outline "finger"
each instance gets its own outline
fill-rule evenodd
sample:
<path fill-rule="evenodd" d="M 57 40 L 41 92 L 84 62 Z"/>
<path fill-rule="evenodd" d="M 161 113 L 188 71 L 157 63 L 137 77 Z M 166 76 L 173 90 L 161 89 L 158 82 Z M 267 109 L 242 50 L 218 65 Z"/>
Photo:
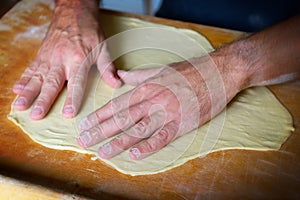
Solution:
<path fill-rule="evenodd" d="M 35 74 L 31 79 L 26 85 L 19 95 L 19 96 L 14 103 L 14 108 L 16 108 L 18 110 L 24 110 L 28 108 L 29 107 L 40 92 L 43 81 L 42 75 L 40 74 Z"/>
<path fill-rule="evenodd" d="M 71 118 L 75 116 L 78 112 L 82 102 L 84 96 L 85 90 L 87 84 L 88 74 L 90 67 L 82 66 L 78 67 L 79 70 L 78 70 L 75 75 L 74 73 L 68 81 L 67 90 L 67 95 L 63 108 L 62 112 L 63 116 L 67 118 Z"/>
<path fill-rule="evenodd" d="M 58 67 L 52 67 L 47 76 L 42 87 L 41 92 L 36 101 L 31 111 L 30 116 L 31 118 L 35 120 L 42 119 L 47 113 L 64 85 L 65 79 L 65 75 L 63 67 L 56 66 Z"/>
<path fill-rule="evenodd" d="M 123 94 L 118 97 L 111 100 L 106 104 L 102 107 L 81 120 L 79 123 L 79 130 L 82 131 L 87 130 L 93 127 L 107 119 L 110 118 L 116 113 L 120 112 L 121 110 L 128 109 L 129 106 L 137 104 L 143 101 L 151 98 L 161 91 L 164 88 L 157 88 L 156 85 L 150 84 L 143 84 L 143 85 L 134 89 Z"/>
<path fill-rule="evenodd" d="M 142 119 L 136 124 L 127 130 L 119 136 L 118 136 L 109 142 L 100 147 L 98 151 L 99 156 L 103 158 L 108 159 L 120 153 L 125 150 L 144 139 L 147 138 L 155 132 L 155 131 L 163 126 L 165 119 L 164 113 L 162 112 L 157 112 L 149 116 L 147 116 Z"/>
<path fill-rule="evenodd" d="M 145 116 L 147 115 L 151 105 L 149 102 L 145 101 L 141 103 L 130 107 L 128 108 L 130 109 L 123 110 L 115 114 L 110 118 L 99 124 L 95 126 L 90 129 L 83 132 L 78 136 L 77 140 L 80 146 L 85 147 L 85 148 L 93 145 L 98 143 L 103 140 L 108 138 L 122 131 L 127 129 Z"/>
<path fill-rule="evenodd" d="M 93 112 L 84 118 L 79 122 L 79 129 L 80 131 L 84 131 L 89 129 L 95 126 L 112 117 L 116 113 L 120 112 L 122 110 L 127 108 L 131 105 L 133 105 L 138 103 L 141 101 L 135 100 L 132 95 L 132 91 L 129 91 L 116 98 L 111 100 L 106 104 L 105 105 L 94 112 Z"/>
<path fill-rule="evenodd" d="M 31 77 L 30 81 L 21 87 L 24 87 L 20 93 L 18 98 L 14 103 L 14 107 L 19 110 L 24 110 L 28 108 L 29 107 L 40 92 L 42 86 L 49 69 L 49 64 L 45 62 L 40 64 L 38 69 L 35 71 L 33 75 L 29 74 L 32 73 L 29 71 L 34 70 L 34 67 L 31 67 L 31 69 L 26 70 L 26 73 L 24 73 L 22 81 L 28 80 L 25 77 L 30 75 Z"/>
<path fill-rule="evenodd" d="M 99 55 L 97 59 L 97 66 L 102 78 L 104 82 L 111 86 L 111 87 L 116 88 L 120 87 L 122 84 L 122 83 L 116 71 L 116 69 L 113 63 L 112 63 L 106 43 L 103 43 L 100 54 Z"/>
<path fill-rule="evenodd" d="M 33 62 L 32 62 L 30 66 L 26 68 L 26 69 L 22 75 L 21 76 L 19 80 L 14 84 L 13 88 L 13 92 L 17 94 L 21 94 L 23 90 L 24 90 L 26 86 L 30 81 L 33 76 L 33 75 L 36 71 L 38 67 L 37 62 L 35 61 Z"/>
<path fill-rule="evenodd" d="M 143 69 L 139 69 L 127 71 L 122 70 L 118 70 L 117 72 L 119 76 L 125 84 L 133 85 L 135 86 L 158 74 L 159 73 L 165 68 L 161 67 L 157 67 L 159 68 Z"/>
<path fill-rule="evenodd" d="M 132 91 L 128 91 L 130 92 L 125 93 L 118 97 L 109 101 L 109 102 L 99 109 L 94 112 L 93 112 L 84 118 L 79 122 L 79 130 L 81 131 L 85 131 L 110 118 L 114 115 L 114 113 L 120 112 L 122 110 L 129 107 L 129 100 L 132 95 Z M 134 101 L 130 101 L 132 106 L 133 105 L 140 102 Z"/>
<path fill-rule="evenodd" d="M 134 147 L 130 150 L 130 157 L 135 160 L 139 160 L 144 158 L 158 151 L 164 147 L 177 137 L 177 132 L 179 128 L 177 123 L 174 121 L 167 123 L 162 129 L 158 131 L 152 136 L 150 138 Z"/>

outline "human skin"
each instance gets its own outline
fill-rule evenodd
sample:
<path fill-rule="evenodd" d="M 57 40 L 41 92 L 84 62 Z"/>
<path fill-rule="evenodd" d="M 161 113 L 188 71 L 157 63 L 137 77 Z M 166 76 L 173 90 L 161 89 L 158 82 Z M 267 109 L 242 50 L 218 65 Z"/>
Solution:
<path fill-rule="evenodd" d="M 99 17 L 98 2 L 93 0 L 57 0 L 52 22 L 45 38 L 39 50 L 35 59 L 22 75 L 20 79 L 14 84 L 13 91 L 19 95 L 13 106 L 18 110 L 23 110 L 27 109 L 33 104 L 30 117 L 35 120 L 44 118 L 67 80 L 67 95 L 62 112 L 63 116 L 67 118 L 74 117 L 79 111 L 87 81 L 87 76 L 92 64 L 97 64 L 103 80 L 112 87 L 117 87 L 121 86 L 121 82 L 112 63 L 105 43 L 101 43 L 104 41 L 104 35 L 99 24 Z"/>
<path fill-rule="evenodd" d="M 81 132 L 78 138 L 79 145 L 85 148 L 96 144 L 107 138 L 121 134 L 99 148 L 98 153 L 100 157 L 108 159 L 127 149 L 130 149 L 130 157 L 137 160 L 142 159 L 158 151 L 177 138 L 202 125 L 221 112 L 237 93 L 249 87 L 276 84 L 299 79 L 300 75 L 300 15 L 246 38 L 225 46 L 213 52 L 208 56 L 192 58 L 188 60 L 171 64 L 167 67 L 152 69 L 125 71 L 117 71 L 120 77 L 127 84 L 137 85 L 136 88 L 112 100 L 82 120 L 79 125 Z"/>

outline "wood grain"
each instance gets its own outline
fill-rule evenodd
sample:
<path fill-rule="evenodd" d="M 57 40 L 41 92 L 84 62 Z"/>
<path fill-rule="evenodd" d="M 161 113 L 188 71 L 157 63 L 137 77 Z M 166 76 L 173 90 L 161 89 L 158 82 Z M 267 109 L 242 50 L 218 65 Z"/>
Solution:
<path fill-rule="evenodd" d="M 36 6 L 39 11 L 31 13 L 22 13 L 25 22 L 13 28 L 13 31 L 0 31 L 0 103 L 1 107 L 0 114 L 0 173 L 47 186 L 53 188 L 67 191 L 74 194 L 78 194 L 97 199 L 137 199 L 211 199 L 245 198 L 249 199 L 260 198 L 296 198 L 300 196 L 300 108 L 299 104 L 300 96 L 299 83 L 285 84 L 269 87 L 292 114 L 294 119 L 295 131 L 279 151 L 257 151 L 235 150 L 222 151 L 210 154 L 202 158 L 198 158 L 167 172 L 154 175 L 132 177 L 120 173 L 99 161 L 92 161 L 89 156 L 69 151 L 62 151 L 46 148 L 34 142 L 16 126 L 5 117 L 10 112 L 10 106 L 15 96 L 12 92 L 12 87 L 25 68 L 33 59 L 40 44 L 39 40 L 30 39 L 19 41 L 15 44 L 12 44 L 14 37 L 31 25 L 38 24 L 43 24 L 51 20 L 53 10 L 41 3 Z M 148 21 L 184 28 L 192 29 L 201 33 L 207 37 L 216 48 L 246 35 L 240 32 L 183 22 L 145 16 L 108 11 L 101 11 L 107 15 L 118 15 L 138 18 Z M 47 18 L 38 18 L 41 14 Z"/>

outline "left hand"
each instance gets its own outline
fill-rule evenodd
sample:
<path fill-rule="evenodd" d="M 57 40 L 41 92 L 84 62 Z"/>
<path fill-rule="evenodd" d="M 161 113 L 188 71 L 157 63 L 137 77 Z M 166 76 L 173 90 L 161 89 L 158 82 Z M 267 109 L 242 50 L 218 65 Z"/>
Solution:
<path fill-rule="evenodd" d="M 103 80 L 112 87 L 118 87 L 122 84 L 116 73 L 115 67 L 111 61 L 106 43 L 104 41 L 104 34 L 98 21 L 98 8 L 96 2 L 82 0 L 72 1 L 61 0 L 57 1 L 53 19 L 46 36 L 33 62 L 27 68 L 20 78 L 15 84 L 13 88 L 14 92 L 19 95 L 14 104 L 14 108 L 18 110 L 27 110 L 32 104 L 32 109 L 30 113 L 30 117 L 35 120 L 44 118 L 50 109 L 67 80 L 67 96 L 62 111 L 63 116 L 67 118 L 73 117 L 79 112 L 87 82 L 88 74 L 92 64 L 96 63 Z"/>
<path fill-rule="evenodd" d="M 85 148 L 96 144 L 105 139 L 113 136 L 123 131 L 120 135 L 104 145 L 100 147 L 98 152 L 100 157 L 108 159 L 133 146 L 130 150 L 130 157 L 133 159 L 142 159 L 158 151 L 171 142 L 180 136 L 187 133 L 208 121 L 219 113 L 226 105 L 240 90 L 238 83 L 243 74 L 239 72 L 239 77 L 232 77 L 230 70 L 224 70 L 223 65 L 216 66 L 212 60 L 208 57 L 200 57 L 177 63 L 173 63 L 169 67 L 141 70 L 135 70 L 127 72 L 123 71 L 119 71 L 118 73 L 125 83 L 130 84 L 138 85 L 136 88 L 112 100 L 103 107 L 92 113 L 80 122 L 79 127 L 82 132 L 78 138 L 78 143 Z"/>

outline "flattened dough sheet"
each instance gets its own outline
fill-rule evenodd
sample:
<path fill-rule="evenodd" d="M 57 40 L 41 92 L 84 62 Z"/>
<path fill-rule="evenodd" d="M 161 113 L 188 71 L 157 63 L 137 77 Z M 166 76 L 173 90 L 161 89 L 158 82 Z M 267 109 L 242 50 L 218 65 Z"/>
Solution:
<path fill-rule="evenodd" d="M 160 151 L 140 161 L 130 160 L 128 150 L 109 160 L 101 160 L 122 173 L 133 175 L 153 174 L 165 171 L 181 165 L 190 160 L 215 151 L 231 149 L 274 150 L 279 148 L 293 130 L 291 116 L 270 91 L 264 87 L 254 87 L 241 92 L 227 107 L 225 111 L 200 128 L 179 138 Z M 209 42 L 200 34 L 190 30 L 180 29 L 147 22 L 131 18 L 104 15 L 102 19 L 105 32 L 108 36 L 112 36 L 108 42 L 112 56 L 118 68 L 127 69 L 138 67 L 147 67 L 161 65 L 182 60 L 191 57 L 205 54 L 213 50 Z M 83 105 L 78 116 L 72 119 L 66 119 L 62 117 L 61 112 L 67 90 L 64 88 L 51 110 L 45 119 L 37 121 L 30 120 L 29 115 L 30 109 L 23 111 L 17 111 L 12 108 L 8 117 L 35 141 L 40 144 L 50 148 L 65 150 L 69 150 L 96 155 L 99 146 L 106 143 L 109 139 L 88 149 L 82 149 L 77 145 L 76 138 L 79 133 L 77 125 L 82 118 L 91 112 L 102 106 L 112 98 L 132 88 L 126 85 L 120 89 L 114 90 L 103 83 L 100 79 L 97 69 L 93 67 L 90 72 L 88 84 Z"/>

